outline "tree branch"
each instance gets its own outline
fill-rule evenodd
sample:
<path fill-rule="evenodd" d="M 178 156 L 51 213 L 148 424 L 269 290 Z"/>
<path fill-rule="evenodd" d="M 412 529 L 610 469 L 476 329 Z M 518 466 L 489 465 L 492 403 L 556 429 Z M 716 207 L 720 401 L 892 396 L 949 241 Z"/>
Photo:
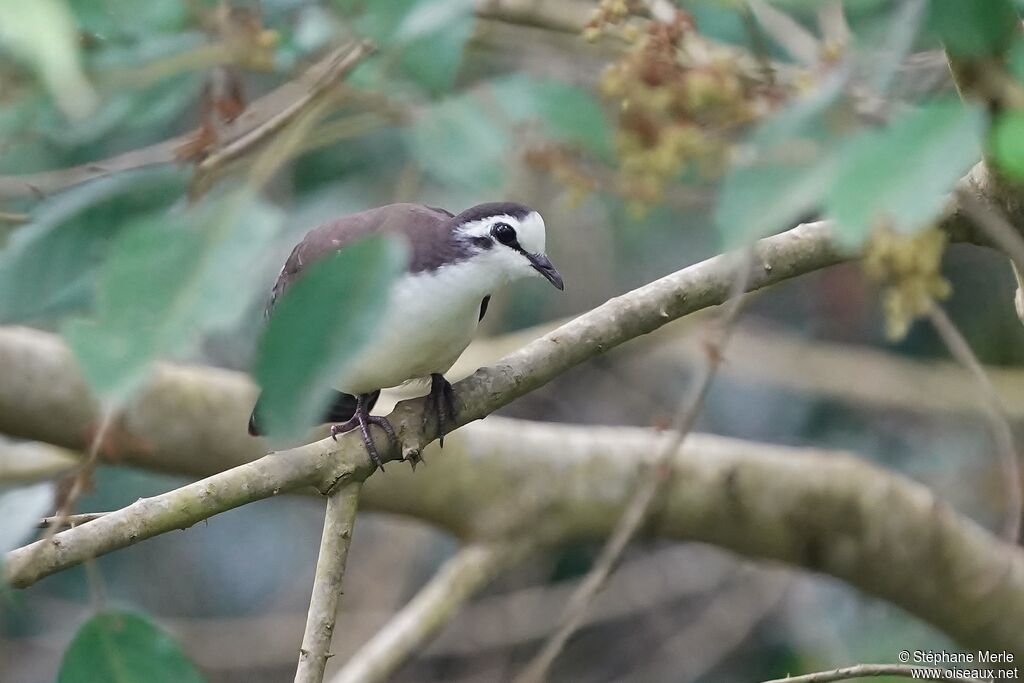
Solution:
<path fill-rule="evenodd" d="M 933 303 L 928 312 L 928 318 L 952 356 L 969 371 L 975 384 L 980 390 L 982 400 L 987 409 L 987 419 L 1002 472 L 1005 488 L 1005 509 L 1003 518 L 1002 535 L 1009 543 L 1015 544 L 1019 541 L 1022 514 L 1021 467 L 1011 428 L 999 399 L 980 362 L 959 330 L 941 307 Z"/>
<path fill-rule="evenodd" d="M 447 561 L 425 586 L 330 679 L 330 683 L 370 683 L 386 680 L 459 612 L 462 606 L 502 570 L 519 561 L 528 553 L 532 545 L 525 542 L 493 542 L 469 544 Z"/>
<path fill-rule="evenodd" d="M 294 683 L 320 683 L 323 679 L 333 634 L 345 567 L 357 510 L 361 482 L 353 480 L 345 483 L 328 497 L 323 531 L 306 624 Z"/>
<path fill-rule="evenodd" d="M 693 435 L 684 454 L 672 457 L 672 483 L 657 533 L 667 538 L 705 541 L 756 557 L 775 559 L 830 574 L 901 606 L 968 645 L 1003 647 L 1024 657 L 1024 555 L 938 502 L 927 488 L 849 457 L 814 457 L 797 450 Z M 494 419 L 457 431 L 443 454 L 414 474 L 400 469 L 368 480 L 363 495 L 368 508 L 415 515 L 465 538 L 486 538 L 505 533 L 495 515 L 503 506 L 521 509 L 527 494 L 559 533 L 551 539 L 603 538 L 620 515 L 642 465 L 656 446 L 649 430 L 527 424 Z M 31 545 L 9 554 L 4 572 L 20 586 L 83 560 L 280 491 L 314 484 L 325 491 L 370 469 L 361 440 L 349 434 L 336 443 L 328 439 L 251 462 L 58 534 L 31 565 L 24 562 Z M 679 271 L 600 306 L 456 385 L 460 424 L 478 418 L 592 356 L 687 313 L 723 302 L 733 281 L 729 257 L 720 256 Z M 121 417 L 121 459 L 143 466 L 205 472 L 256 457 L 261 447 L 242 430 L 254 394 L 251 384 L 235 373 L 165 366 Z M 78 448 L 98 412 L 65 347 L 56 338 L 41 332 L 0 329 L 0 361 L 5 380 L 0 386 L 0 430 Z M 750 288 L 763 287 L 844 259 L 829 239 L 827 225 L 812 223 L 759 242 Z M 422 401 L 405 401 L 391 414 L 410 451 L 434 438 L 420 420 Z"/>
<path fill-rule="evenodd" d="M 867 677 L 894 676 L 922 680 L 955 683 L 982 683 L 979 679 L 956 676 L 928 676 L 929 669 L 921 666 L 877 664 L 860 664 L 838 669 L 765 681 L 764 683 L 829 683 Z"/>
<path fill-rule="evenodd" d="M 13 444 L 0 441 L 0 486 L 26 484 L 51 479 L 66 473 L 79 465 L 81 460 L 76 453 L 62 448 L 40 443 L 23 443 Z"/>
<path fill-rule="evenodd" d="M 538 683 L 546 679 L 549 669 L 568 641 L 582 623 L 591 604 L 614 570 L 627 546 L 647 521 L 655 501 L 670 483 L 668 476 L 671 458 L 676 454 L 695 425 L 721 361 L 725 346 L 731 334 L 742 303 L 742 294 L 746 289 L 752 259 L 745 253 L 738 255 L 731 301 L 719 326 L 716 338 L 706 346 L 706 360 L 701 373 L 684 399 L 665 442 L 661 447 L 656 461 L 641 481 L 587 576 L 572 596 L 556 630 L 516 679 L 516 683 Z"/>
<path fill-rule="evenodd" d="M 374 46 L 366 40 L 356 44 L 336 49 L 302 75 L 304 88 L 293 101 L 251 128 L 246 127 L 234 132 L 229 142 L 215 149 L 196 165 L 197 178 L 196 185 L 201 187 L 221 167 L 247 154 L 283 129 L 325 97 L 332 88 L 373 52 Z"/>
<path fill-rule="evenodd" d="M 300 75 L 254 101 L 233 121 L 224 127 L 220 150 L 204 160 L 204 172 L 249 151 L 262 140 L 278 131 L 314 100 L 324 88 L 337 82 L 371 52 L 369 44 L 361 42 L 331 52 Z M 109 158 L 72 167 L 16 176 L 0 176 L 0 200 L 47 195 L 95 179 L 130 170 L 176 162 L 181 148 L 193 140 L 198 133 L 196 129 L 179 136 Z"/>

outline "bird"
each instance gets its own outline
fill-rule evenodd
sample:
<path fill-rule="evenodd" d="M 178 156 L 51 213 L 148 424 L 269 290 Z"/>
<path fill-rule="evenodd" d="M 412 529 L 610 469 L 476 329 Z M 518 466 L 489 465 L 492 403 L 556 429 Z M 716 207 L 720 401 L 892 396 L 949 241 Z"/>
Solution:
<path fill-rule="evenodd" d="M 385 310 L 371 338 L 346 367 L 322 421 L 331 424 L 331 437 L 358 428 L 371 461 L 383 470 L 383 462 L 371 436 L 370 425 L 379 425 L 393 445 L 399 440 L 386 417 L 369 415 L 383 389 L 429 378 L 430 387 L 424 419 L 433 412 L 441 446 L 455 415 L 454 392 L 444 375 L 469 345 L 494 293 L 510 282 L 531 276 L 543 278 L 559 290 L 565 289 L 562 277 L 545 253 L 546 231 L 544 220 L 536 210 L 516 202 L 492 202 L 475 205 L 457 214 L 422 204 L 396 203 L 337 218 L 309 231 L 291 252 L 274 283 L 266 309 L 267 318 L 273 314 L 274 305 L 310 264 L 340 250 L 357 240 L 374 235 L 394 235 L 408 243 L 408 261 L 385 298 Z M 248 422 L 248 432 L 255 437 L 261 434 L 258 398 Z"/>

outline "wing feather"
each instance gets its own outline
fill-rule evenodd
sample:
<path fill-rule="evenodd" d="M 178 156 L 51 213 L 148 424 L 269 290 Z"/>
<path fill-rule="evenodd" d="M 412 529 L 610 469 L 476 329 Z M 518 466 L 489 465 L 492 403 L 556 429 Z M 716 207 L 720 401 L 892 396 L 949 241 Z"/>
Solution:
<path fill-rule="evenodd" d="M 409 269 L 414 272 L 435 268 L 447 259 L 454 260 L 452 252 L 459 249 L 460 245 L 452 239 L 452 214 L 444 210 L 417 204 L 392 204 L 335 219 L 312 230 L 295 246 L 278 275 L 272 289 L 264 315 L 269 316 L 276 303 L 290 285 L 300 277 L 303 270 L 312 263 L 347 246 L 356 240 L 376 234 L 393 234 L 402 236 L 409 242 L 411 254 Z"/>

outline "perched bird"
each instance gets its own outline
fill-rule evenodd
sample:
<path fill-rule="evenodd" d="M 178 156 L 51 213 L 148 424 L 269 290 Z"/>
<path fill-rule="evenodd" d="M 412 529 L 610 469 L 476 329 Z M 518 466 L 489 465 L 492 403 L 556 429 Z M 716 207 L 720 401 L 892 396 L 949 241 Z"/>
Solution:
<path fill-rule="evenodd" d="M 378 424 L 393 442 L 398 441 L 393 428 L 386 418 L 369 414 L 382 389 L 429 377 L 431 382 L 428 404 L 436 419 L 442 445 L 445 432 L 454 419 L 454 398 L 451 386 L 444 376 L 469 344 L 487 309 L 491 294 L 510 282 L 528 276 L 541 276 L 562 291 L 563 279 L 545 254 L 545 223 L 537 212 L 519 203 L 502 202 L 479 204 L 456 215 L 441 209 L 406 203 L 388 205 L 336 219 L 310 231 L 292 251 L 273 287 L 266 314 L 271 315 L 274 303 L 300 276 L 305 267 L 358 239 L 379 233 L 403 237 L 410 247 L 407 269 L 394 283 L 386 301 L 387 308 L 372 338 L 348 365 L 337 386 L 338 392 L 323 420 L 332 423 L 331 436 L 359 427 L 365 446 L 376 466 L 383 464 L 370 435 L 369 425 Z M 249 433 L 258 436 L 260 405 L 258 400 L 249 421 Z"/>

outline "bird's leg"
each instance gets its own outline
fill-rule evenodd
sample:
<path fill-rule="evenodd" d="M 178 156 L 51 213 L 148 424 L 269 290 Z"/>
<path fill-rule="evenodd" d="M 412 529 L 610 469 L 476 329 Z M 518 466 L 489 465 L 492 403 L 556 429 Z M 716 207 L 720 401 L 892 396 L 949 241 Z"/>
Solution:
<path fill-rule="evenodd" d="M 380 426 L 384 431 L 393 445 L 399 441 L 392 426 L 386 417 L 369 415 L 369 406 L 373 404 L 379 391 L 371 394 L 362 394 L 357 397 L 356 409 L 354 416 L 344 423 L 332 425 L 330 429 L 332 439 L 337 440 L 337 435 L 351 430 L 358 426 L 366 449 L 373 463 L 384 472 L 383 461 L 375 447 L 369 427 L 372 424 Z"/>
<path fill-rule="evenodd" d="M 444 439 L 449 427 L 454 423 L 456 411 L 452 386 L 441 373 L 432 373 L 431 378 L 431 388 L 428 397 L 429 408 L 434 412 L 439 439 L 439 445 L 443 448 Z"/>

